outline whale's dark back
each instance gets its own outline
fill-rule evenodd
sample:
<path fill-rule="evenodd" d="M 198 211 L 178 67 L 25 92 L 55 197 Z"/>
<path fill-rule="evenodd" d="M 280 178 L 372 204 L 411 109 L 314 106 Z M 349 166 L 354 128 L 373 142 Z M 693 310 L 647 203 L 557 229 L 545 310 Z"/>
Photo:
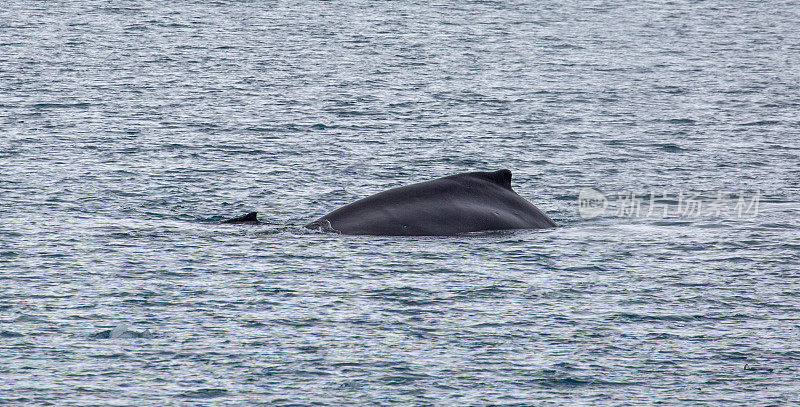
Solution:
<path fill-rule="evenodd" d="M 556 227 L 555 223 L 532 204 L 514 192 L 511 186 L 511 171 L 505 169 L 493 172 L 475 172 L 459 174 L 388 190 L 362 199 L 340 208 L 307 225 L 308 228 L 329 227 L 344 234 L 362 235 L 431 236 L 453 235 L 481 231 L 520 229 L 539 229 Z"/>

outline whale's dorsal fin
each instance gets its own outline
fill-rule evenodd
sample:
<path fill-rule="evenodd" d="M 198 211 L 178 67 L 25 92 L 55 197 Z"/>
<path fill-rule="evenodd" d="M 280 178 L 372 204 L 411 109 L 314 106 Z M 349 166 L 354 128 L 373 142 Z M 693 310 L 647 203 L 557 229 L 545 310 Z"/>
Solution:
<path fill-rule="evenodd" d="M 491 172 L 477 172 L 470 174 L 487 180 L 498 185 L 510 190 L 512 190 L 511 183 L 512 174 L 510 170 L 506 169 L 502 169 L 497 171 Z"/>
<path fill-rule="evenodd" d="M 240 217 L 235 218 L 223 221 L 222 223 L 260 223 L 257 218 L 257 213 L 259 212 L 251 212 L 247 214 Z"/>

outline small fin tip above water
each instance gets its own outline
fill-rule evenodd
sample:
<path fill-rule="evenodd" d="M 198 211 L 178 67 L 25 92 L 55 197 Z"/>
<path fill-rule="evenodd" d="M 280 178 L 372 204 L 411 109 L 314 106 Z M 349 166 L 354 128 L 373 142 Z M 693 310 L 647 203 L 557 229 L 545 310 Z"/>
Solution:
<path fill-rule="evenodd" d="M 239 217 L 238 217 L 222 221 L 222 223 L 229 224 L 258 224 L 262 223 L 257 219 L 258 212 L 251 212 L 247 214 Z"/>

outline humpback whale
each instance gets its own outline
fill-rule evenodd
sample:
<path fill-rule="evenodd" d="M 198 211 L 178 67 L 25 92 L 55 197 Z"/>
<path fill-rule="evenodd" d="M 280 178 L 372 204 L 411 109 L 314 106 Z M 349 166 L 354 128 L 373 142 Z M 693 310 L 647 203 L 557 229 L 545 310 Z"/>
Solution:
<path fill-rule="evenodd" d="M 319 229 L 351 235 L 421 236 L 447 236 L 475 232 L 520 229 L 540 229 L 557 227 L 555 223 L 537 208 L 514 191 L 511 186 L 512 172 L 506 169 L 492 172 L 471 172 L 454 175 L 391 189 L 369 196 L 337 209 L 306 225 L 310 229 Z M 256 212 L 226 221 L 226 223 L 257 223 Z"/>

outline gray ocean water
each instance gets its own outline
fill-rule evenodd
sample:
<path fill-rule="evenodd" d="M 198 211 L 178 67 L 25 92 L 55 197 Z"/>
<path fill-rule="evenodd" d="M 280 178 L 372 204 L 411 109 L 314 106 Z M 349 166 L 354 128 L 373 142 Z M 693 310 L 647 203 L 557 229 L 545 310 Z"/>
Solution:
<path fill-rule="evenodd" d="M 800 46 L 800 4 L 795 1 L 741 1 L 303 2 L 10 1 L 0 6 L 0 404 L 85 406 L 94 405 L 788 405 L 800 403 Z M 302 230 L 302 225 L 339 206 L 384 189 L 462 172 L 511 168 L 515 190 L 553 218 L 560 228 L 439 238 L 351 237 Z M 578 198 L 587 187 L 604 196 L 607 210 L 582 217 Z M 221 226 L 218 221 L 257 209 L 266 226 Z M 729 199 L 720 213 L 706 212 L 719 194 Z M 692 191 L 704 211 L 686 211 Z M 651 196 L 667 197 L 653 210 Z"/>

